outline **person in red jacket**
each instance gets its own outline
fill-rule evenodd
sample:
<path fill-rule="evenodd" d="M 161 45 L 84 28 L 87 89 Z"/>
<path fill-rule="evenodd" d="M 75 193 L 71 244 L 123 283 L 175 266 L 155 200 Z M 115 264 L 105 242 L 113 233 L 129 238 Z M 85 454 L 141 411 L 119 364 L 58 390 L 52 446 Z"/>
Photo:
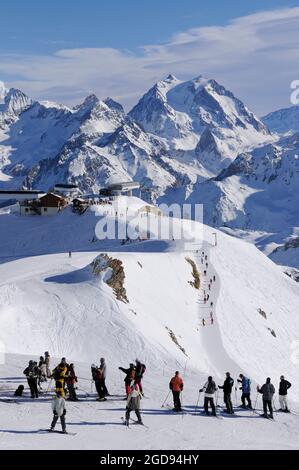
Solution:
<path fill-rule="evenodd" d="M 178 412 L 182 411 L 180 397 L 180 395 L 183 390 L 184 385 L 183 380 L 180 376 L 179 372 L 177 370 L 174 377 L 170 380 L 169 387 L 172 392 L 173 396 L 174 407 L 174 411 Z"/>

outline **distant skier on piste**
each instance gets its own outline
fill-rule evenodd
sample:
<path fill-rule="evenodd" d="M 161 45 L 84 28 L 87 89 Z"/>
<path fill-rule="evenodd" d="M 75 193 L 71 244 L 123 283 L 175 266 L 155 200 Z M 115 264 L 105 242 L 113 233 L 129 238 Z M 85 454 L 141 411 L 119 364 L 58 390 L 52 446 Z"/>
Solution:
<path fill-rule="evenodd" d="M 169 389 L 172 391 L 173 397 L 174 408 L 173 410 L 177 412 L 182 412 L 180 396 L 182 391 L 183 391 L 184 385 L 183 379 L 181 377 L 179 373 L 179 371 L 176 371 L 174 376 L 170 381 L 169 385 Z"/>
<path fill-rule="evenodd" d="M 265 384 L 261 387 L 257 386 L 257 392 L 263 395 L 263 407 L 264 413 L 260 416 L 267 418 L 273 419 L 273 408 L 272 403 L 273 397 L 275 393 L 275 388 L 271 382 L 271 379 L 268 377 Z M 267 412 L 269 408 L 269 416 L 268 416 Z"/>
<path fill-rule="evenodd" d="M 130 392 L 130 388 L 132 380 L 135 380 L 136 374 L 136 368 L 134 364 L 132 363 L 131 363 L 128 369 L 122 368 L 124 367 L 119 367 L 119 370 L 126 374 L 126 376 L 124 380 L 125 383 L 126 399 L 128 399 Z"/>
<path fill-rule="evenodd" d="M 142 396 L 139 385 L 136 381 L 137 380 L 132 380 L 130 384 L 130 388 L 127 401 L 126 412 L 126 417 L 125 421 L 127 425 L 129 425 L 130 415 L 130 413 L 134 410 L 137 417 L 138 423 L 139 424 L 143 425 L 143 423 L 140 412 L 140 402 L 142 398 Z"/>
<path fill-rule="evenodd" d="M 67 433 L 66 430 L 66 424 L 65 419 L 66 411 L 65 400 L 60 391 L 58 391 L 52 402 L 53 418 L 51 425 L 50 431 L 54 431 L 56 425 L 59 418 L 60 418 L 63 433 Z"/>
<path fill-rule="evenodd" d="M 280 378 L 279 391 L 279 396 L 280 410 L 278 411 L 282 411 L 288 413 L 290 412 L 288 405 L 287 394 L 288 396 L 288 391 L 291 386 L 291 384 L 290 382 L 286 380 L 284 376 L 281 376 Z"/>
<path fill-rule="evenodd" d="M 240 374 L 239 377 L 240 378 L 236 381 L 241 384 L 240 390 L 242 390 L 242 394 L 241 399 L 242 403 L 241 407 L 243 408 L 247 408 L 252 409 L 251 394 L 251 383 L 250 379 L 246 377 L 242 374 Z M 247 404 L 246 406 L 246 402 L 247 400 Z"/>
<path fill-rule="evenodd" d="M 234 385 L 234 381 L 231 376 L 229 372 L 226 373 L 226 378 L 224 382 L 223 386 L 218 386 L 218 388 L 223 390 L 224 394 L 224 402 L 226 406 L 226 412 L 230 414 L 234 414 L 234 412 L 231 397 L 232 390 Z"/>
<path fill-rule="evenodd" d="M 208 380 L 204 386 L 199 391 L 200 393 L 205 392 L 204 407 L 205 414 L 208 416 L 210 415 L 209 410 L 209 404 L 211 407 L 213 416 L 216 416 L 216 409 L 214 399 L 217 388 L 216 384 L 214 381 L 212 376 L 208 376 Z"/>

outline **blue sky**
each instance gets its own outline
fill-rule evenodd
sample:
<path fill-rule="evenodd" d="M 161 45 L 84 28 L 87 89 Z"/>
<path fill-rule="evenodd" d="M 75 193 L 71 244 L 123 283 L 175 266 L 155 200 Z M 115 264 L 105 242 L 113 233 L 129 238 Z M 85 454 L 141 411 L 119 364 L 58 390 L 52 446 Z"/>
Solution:
<path fill-rule="evenodd" d="M 10 0 L 5 6 L 1 5 L 0 52 L 0 78 L 9 86 L 18 86 L 35 98 L 53 99 L 68 103 L 76 103 L 90 92 L 96 92 L 101 98 L 110 93 L 129 108 L 152 83 L 170 72 L 185 80 L 201 74 L 212 76 L 229 88 L 243 99 L 259 114 L 288 104 L 290 81 L 299 78 L 295 64 L 298 60 L 296 48 L 299 43 L 299 1 L 265 0 L 253 0 L 246 2 L 238 0 L 141 0 L 93 0 L 77 1 L 65 0 L 46 2 L 34 0 Z M 279 61 L 283 55 L 283 68 Z"/>
<path fill-rule="evenodd" d="M 52 52 L 61 47 L 100 47 L 137 48 L 141 45 L 147 44 L 160 43 L 168 40 L 174 33 L 196 27 L 218 25 L 224 24 L 231 19 L 249 14 L 257 11 L 299 5 L 299 1 L 273 0 L 252 0 L 248 1 L 232 0 L 94 0 L 52 0 L 48 2 L 37 0 L 10 0 L 1 6 L 0 51 L 4 52 L 45 53 Z"/>

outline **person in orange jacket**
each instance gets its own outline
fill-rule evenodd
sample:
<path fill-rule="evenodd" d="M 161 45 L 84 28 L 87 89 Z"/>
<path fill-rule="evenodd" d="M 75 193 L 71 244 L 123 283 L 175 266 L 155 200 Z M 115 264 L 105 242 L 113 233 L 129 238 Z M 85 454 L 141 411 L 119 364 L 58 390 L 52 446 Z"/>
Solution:
<path fill-rule="evenodd" d="M 174 407 L 174 411 L 178 412 L 182 411 L 180 397 L 180 395 L 183 390 L 184 385 L 183 380 L 180 376 L 179 372 L 177 370 L 174 377 L 170 380 L 169 387 L 172 392 L 173 396 Z"/>

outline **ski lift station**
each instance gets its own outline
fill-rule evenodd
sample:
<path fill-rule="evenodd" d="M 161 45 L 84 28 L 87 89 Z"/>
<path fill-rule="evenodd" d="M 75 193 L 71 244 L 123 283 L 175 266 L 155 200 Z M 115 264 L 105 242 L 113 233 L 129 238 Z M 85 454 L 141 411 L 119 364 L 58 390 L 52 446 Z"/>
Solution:
<path fill-rule="evenodd" d="M 132 196 L 134 191 L 138 191 L 139 192 L 138 196 L 140 193 L 140 183 L 136 182 L 122 182 L 124 183 L 119 183 L 111 184 L 100 190 L 100 195 L 103 196 L 117 196 L 126 195 L 131 197 Z"/>

